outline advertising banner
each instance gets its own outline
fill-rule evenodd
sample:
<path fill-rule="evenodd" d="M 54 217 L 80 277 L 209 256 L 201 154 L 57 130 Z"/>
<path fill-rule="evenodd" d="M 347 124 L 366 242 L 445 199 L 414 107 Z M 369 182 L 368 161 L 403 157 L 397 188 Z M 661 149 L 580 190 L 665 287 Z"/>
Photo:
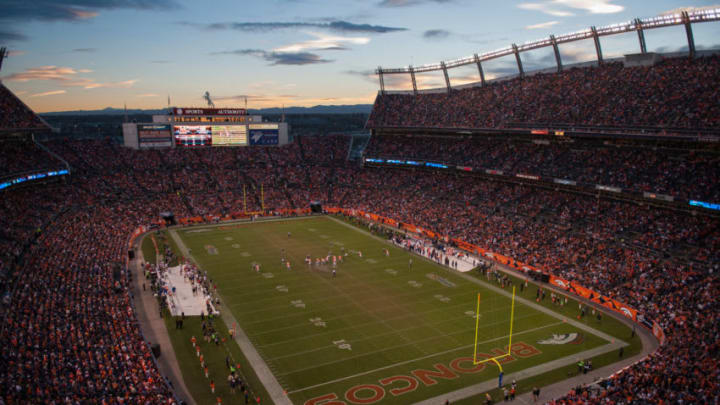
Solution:
<path fill-rule="evenodd" d="M 277 124 L 256 124 L 249 126 L 249 137 L 251 145 L 279 145 L 279 130 Z"/>

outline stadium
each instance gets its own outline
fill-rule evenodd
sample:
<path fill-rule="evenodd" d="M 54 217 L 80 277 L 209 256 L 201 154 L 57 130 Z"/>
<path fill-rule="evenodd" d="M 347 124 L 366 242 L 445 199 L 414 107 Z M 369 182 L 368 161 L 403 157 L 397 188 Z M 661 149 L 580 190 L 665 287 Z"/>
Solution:
<path fill-rule="evenodd" d="M 362 132 L 326 130 L 298 133 L 282 116 L 274 119 L 238 106 L 217 109 L 206 92 L 207 106 L 170 106 L 146 121 L 123 120 L 114 142 L 105 133 L 88 140 L 60 134 L 48 117 L 32 111 L 24 98 L 0 82 L 0 166 L 2 318 L 2 362 L 0 404 L 469 404 L 503 402 L 566 404 L 711 404 L 720 401 L 718 356 L 720 241 L 720 50 L 696 48 L 692 29 L 720 21 L 720 8 L 704 8 L 587 29 L 436 64 L 374 70 L 379 88 Z M 687 48 L 681 52 L 648 52 L 644 31 L 680 28 Z M 637 53 L 604 57 L 602 40 L 629 33 L 637 37 Z M 582 63 L 563 62 L 562 45 L 587 40 L 596 58 Z M 551 52 L 554 67 L 530 70 L 522 54 L 539 49 Z M 507 56 L 518 69 L 502 77 L 489 77 L 485 66 Z M 440 76 L 440 87 L 423 88 L 416 75 Z M 472 69 L 472 80 L 453 82 L 454 69 Z M 0 69 L 11 60 L 1 48 Z"/>

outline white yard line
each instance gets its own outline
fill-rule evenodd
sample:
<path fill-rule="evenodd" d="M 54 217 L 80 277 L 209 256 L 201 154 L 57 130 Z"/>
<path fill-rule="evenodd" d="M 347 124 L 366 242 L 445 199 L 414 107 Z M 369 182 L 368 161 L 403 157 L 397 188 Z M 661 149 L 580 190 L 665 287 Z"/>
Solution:
<path fill-rule="evenodd" d="M 277 405 L 292 405 L 292 403 L 272 371 L 253 345 L 248 337 L 232 314 L 230 310 L 225 307 L 221 312 L 221 316 L 228 329 L 232 328 L 232 324 L 236 325 L 236 333 L 234 338 L 255 372 L 261 382 L 268 392 L 273 402 Z M 193 258 L 181 239 L 172 228 L 169 232 L 172 237 L 183 254 L 189 258 Z"/>
<path fill-rule="evenodd" d="M 611 351 L 629 344 L 595 329 L 521 297 L 516 297 L 517 301 L 561 321 L 513 334 L 518 335 L 532 332 L 565 323 L 612 342 L 583 352 L 577 353 L 508 375 L 507 379 L 522 379 L 537 375 L 575 362 L 578 357 L 591 357 Z M 278 374 L 273 374 L 257 350 L 243 330 L 239 328 L 236 340 L 245 354 L 253 365 L 256 373 L 274 400 L 278 404 L 292 404 L 277 380 L 288 375 L 374 353 L 370 352 L 341 360 L 318 364 L 288 373 Z M 363 372 L 291 391 L 287 394 L 292 394 L 365 375 L 402 365 L 442 355 L 474 346 L 470 344 L 410 360 L 400 362 Z M 494 386 L 495 381 L 486 382 L 463 388 L 442 396 L 441 398 L 460 399 L 486 391 Z M 453 271 L 457 275 L 471 282 L 510 298 L 512 293 L 468 275 Z M 358 232 L 387 243 L 387 241 L 358 228 L 332 217 L 325 217 Z M 183 253 L 190 257 L 185 246 L 173 229 L 169 231 Z M 227 308 L 221 313 L 226 323 L 231 322 L 238 324 L 231 312 Z M 267 221 L 280 221 L 302 219 L 307 218 L 281 218 Z M 507 338 L 507 335 L 482 342 L 480 344 Z M 429 259 L 419 256 L 427 261 L 437 264 Z M 333 285 L 323 278 L 326 284 Z M 224 226 L 220 225 L 205 226 L 212 227 Z M 379 351 L 384 351 L 392 348 L 385 348 Z M 409 342 L 404 347 L 415 343 Z M 250 225 L 252 222 L 240 223 Z M 438 397 L 431 400 L 437 402 Z"/>
<path fill-rule="evenodd" d="M 516 302 L 521 303 L 555 318 L 563 321 L 589 333 L 594 334 L 608 341 L 619 340 L 612 336 L 591 327 L 580 322 L 573 320 L 572 317 L 567 317 L 532 301 L 518 296 L 516 296 Z M 454 273 L 459 277 L 510 298 L 512 297 L 512 293 L 505 290 L 492 284 L 484 282 L 472 276 L 447 268 L 442 268 L 446 271 Z M 357 231 L 379 240 L 385 241 L 378 237 L 335 218 L 329 217 L 330 219 Z M 416 256 L 433 263 L 437 263 L 422 256 L 415 254 Z M 627 342 L 619 341 L 626 345 Z"/>
<path fill-rule="evenodd" d="M 281 309 L 287 308 L 287 302 L 295 296 L 288 294 L 281 305 L 271 306 L 267 306 L 263 309 L 252 311 L 238 311 L 239 316 L 250 316 L 270 310 Z M 276 317 L 266 317 L 261 320 L 253 322 L 247 322 L 246 325 L 253 325 L 269 321 L 286 319 L 295 317 L 299 314 L 292 314 L 290 315 L 284 315 Z M 424 291 L 426 292 L 415 292 L 408 294 L 396 295 L 396 297 L 413 297 L 424 294 L 429 296 L 435 292 L 447 290 L 441 288 Z M 332 299 L 320 299 L 316 300 L 302 301 L 306 304 L 310 304 L 317 305 L 321 307 L 326 307 L 323 303 L 332 301 Z M 340 308 L 352 307 L 355 304 L 349 303 L 351 304 L 344 304 L 332 307 L 336 310 Z M 378 297 L 379 298 L 364 301 L 365 304 L 377 301 L 382 301 L 385 297 Z M 232 305 L 229 307 L 234 309 L 242 306 L 242 302 Z M 462 292 L 448 296 L 456 298 L 462 295 Z M 507 307 L 498 307 L 501 308 L 510 308 L 509 304 Z M 468 305 L 472 307 L 472 302 Z M 489 300 L 486 302 L 493 302 Z"/>
<path fill-rule="evenodd" d="M 348 342 L 353 344 L 360 342 L 371 340 L 376 338 L 408 331 L 416 328 L 418 326 L 414 326 L 409 328 L 395 329 L 391 332 L 387 332 L 365 337 L 361 339 L 354 339 Z M 456 335 L 467 333 L 470 331 L 474 331 L 474 327 L 451 333 L 445 333 L 434 328 L 438 333 L 437 334 L 427 338 L 414 341 L 414 343 L 429 341 L 443 337 L 449 337 L 451 338 Z M 336 347 L 333 345 L 326 345 L 313 349 L 311 349 L 300 352 L 294 352 L 290 354 L 276 357 L 268 359 L 271 361 L 307 354 Z M 411 345 L 406 344 L 402 345 L 390 346 L 371 352 L 364 352 L 359 356 L 382 352 L 390 349 L 394 349 L 406 347 Z M 485 323 L 482 326 L 490 326 L 503 323 L 505 322 Z M 518 318 L 519 319 L 525 319 L 537 316 L 536 314 Z M 444 322 L 454 321 L 461 318 L 446 320 Z M 295 373 L 295 371 L 291 371 L 282 375 Z M 347 360 L 348 358 L 337 361 L 340 362 Z M 523 333 L 526 331 L 521 331 L 516 333 L 519 334 Z M 560 324 L 559 322 L 554 325 Z"/>
<path fill-rule="evenodd" d="M 474 344 L 470 344 L 421 357 L 392 364 L 371 370 L 366 371 L 348 376 L 343 377 L 317 384 L 290 391 L 287 393 L 292 394 L 323 386 L 339 382 L 380 371 L 399 366 L 454 352 L 463 349 L 473 348 Z M 560 324 L 563 322 L 557 322 L 559 323 L 550 324 L 513 334 L 514 336 L 538 331 L 548 327 L 555 326 Z M 485 344 L 499 340 L 503 340 L 509 337 L 509 334 L 480 342 L 477 344 Z M 309 367 L 304 369 L 298 370 L 292 373 L 309 370 L 316 367 Z M 328 362 L 316 366 L 322 366 L 335 363 L 337 362 Z M 361 356 L 355 356 L 344 360 L 346 360 Z M 292 374 L 290 372 L 282 375 Z"/>
<path fill-rule="evenodd" d="M 257 337 L 267 333 L 270 333 L 302 326 L 306 326 L 307 322 L 303 322 L 305 323 L 292 325 L 284 327 L 267 330 L 257 333 L 255 333 L 251 336 Z M 424 315 L 436 312 L 442 312 L 448 309 L 466 306 L 468 303 L 460 303 L 426 311 L 420 312 L 418 313 Z M 337 329 L 333 329 L 333 331 L 342 331 L 352 329 L 359 326 L 363 326 L 375 323 L 373 322 L 364 322 L 360 323 L 356 323 L 351 326 Z M 448 318 L 443 322 L 453 320 L 454 321 L 467 318 L 467 314 L 462 316 Z M 401 316 L 385 318 L 389 320 L 398 320 L 408 318 L 408 315 L 403 315 Z M 298 341 L 297 337 L 290 340 L 264 345 L 261 347 L 266 347 L 290 341 Z M 330 331 L 314 334 L 306 335 L 302 338 L 307 338 L 324 335 Z M 331 318 L 323 318 L 323 321 L 327 322 L 345 318 L 342 316 Z M 509 311 L 510 307 L 511 306 L 496 310 L 499 312 L 500 310 Z M 299 313 L 293 316 L 301 316 Z"/>

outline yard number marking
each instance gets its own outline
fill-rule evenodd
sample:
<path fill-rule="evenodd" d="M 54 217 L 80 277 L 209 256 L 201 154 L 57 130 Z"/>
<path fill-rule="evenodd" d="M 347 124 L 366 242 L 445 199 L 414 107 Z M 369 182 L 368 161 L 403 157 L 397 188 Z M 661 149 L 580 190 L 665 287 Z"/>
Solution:
<path fill-rule="evenodd" d="M 337 341 L 333 341 L 333 344 L 336 345 L 337 348 L 343 350 L 347 350 L 351 351 L 351 345 L 348 343 L 343 339 Z"/>

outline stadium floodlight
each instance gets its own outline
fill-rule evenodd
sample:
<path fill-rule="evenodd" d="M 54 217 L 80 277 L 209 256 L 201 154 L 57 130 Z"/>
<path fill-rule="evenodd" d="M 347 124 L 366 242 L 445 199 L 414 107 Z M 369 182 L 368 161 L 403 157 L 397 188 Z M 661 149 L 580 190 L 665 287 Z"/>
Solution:
<path fill-rule="evenodd" d="M 7 49 L 6 47 L 2 47 L 1 49 L 0 47 L 0 71 L 2 70 L 2 66 L 4 58 L 7 56 Z"/>

